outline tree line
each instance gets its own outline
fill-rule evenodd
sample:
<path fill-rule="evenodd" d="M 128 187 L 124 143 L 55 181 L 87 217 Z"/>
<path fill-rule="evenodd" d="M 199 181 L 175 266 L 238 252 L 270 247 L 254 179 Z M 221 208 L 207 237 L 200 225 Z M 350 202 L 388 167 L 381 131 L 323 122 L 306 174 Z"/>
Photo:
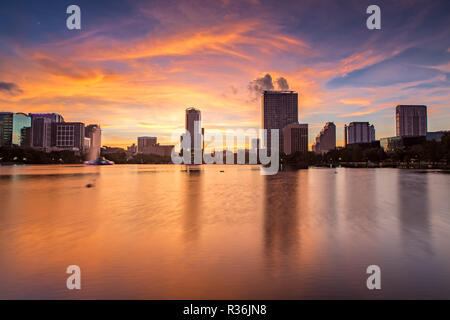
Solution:
<path fill-rule="evenodd" d="M 284 167 L 302 168 L 310 166 L 327 166 L 344 165 L 355 166 L 356 163 L 369 165 L 388 166 L 420 167 L 424 165 L 428 167 L 438 167 L 449 168 L 450 162 L 450 133 L 446 133 L 439 142 L 434 140 L 425 142 L 408 147 L 400 148 L 394 151 L 386 152 L 380 147 L 375 147 L 369 144 L 366 145 L 362 144 L 349 145 L 344 148 L 337 148 L 324 154 L 316 154 L 312 152 L 305 153 L 299 152 L 289 155 L 281 155 L 281 162 Z"/>

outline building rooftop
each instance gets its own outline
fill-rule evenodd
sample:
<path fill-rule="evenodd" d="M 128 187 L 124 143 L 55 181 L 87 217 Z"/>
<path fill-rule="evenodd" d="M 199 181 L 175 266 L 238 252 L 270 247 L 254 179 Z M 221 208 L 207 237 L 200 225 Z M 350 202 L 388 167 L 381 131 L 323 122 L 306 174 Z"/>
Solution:
<path fill-rule="evenodd" d="M 288 94 L 297 93 L 297 92 L 290 90 L 264 90 L 263 94 Z"/>

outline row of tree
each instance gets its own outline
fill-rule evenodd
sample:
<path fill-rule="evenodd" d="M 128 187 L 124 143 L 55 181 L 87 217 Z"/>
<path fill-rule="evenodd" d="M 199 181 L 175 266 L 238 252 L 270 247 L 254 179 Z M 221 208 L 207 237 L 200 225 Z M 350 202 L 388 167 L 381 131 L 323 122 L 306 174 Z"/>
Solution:
<path fill-rule="evenodd" d="M 316 154 L 312 152 L 303 153 L 299 152 L 289 155 L 280 155 L 280 162 L 283 167 L 306 168 L 309 166 L 332 165 L 351 163 L 359 163 L 363 162 L 367 163 L 384 164 L 389 163 L 393 165 L 404 163 L 408 164 L 413 163 L 421 163 L 426 162 L 432 165 L 439 163 L 443 163 L 448 167 L 450 163 L 450 133 L 446 133 L 440 141 L 428 141 L 408 147 L 399 149 L 392 152 L 385 152 L 382 148 L 371 145 L 366 146 L 362 145 L 351 145 L 344 148 L 339 148 L 332 150 L 325 154 Z M 53 151 L 48 153 L 30 148 L 8 147 L 0 147 L 0 163 L 45 164 L 79 164 L 86 160 L 83 156 L 79 155 L 72 151 L 67 150 L 63 151 Z M 148 164 L 171 163 L 171 158 L 148 154 L 138 154 L 128 159 L 126 151 L 112 153 L 102 154 L 107 159 L 113 161 L 117 164 Z M 245 160 L 248 161 L 248 153 Z"/>
<path fill-rule="evenodd" d="M 361 162 L 377 164 L 389 164 L 393 165 L 417 163 L 419 164 L 426 162 L 432 166 L 438 163 L 443 164 L 448 167 L 450 163 L 450 133 L 446 133 L 439 142 L 434 140 L 430 141 L 426 141 L 420 144 L 416 144 L 409 147 L 401 148 L 391 152 L 386 152 L 380 147 L 375 147 L 372 145 L 350 145 L 345 148 L 339 148 L 332 150 L 325 154 L 316 154 L 311 152 L 305 153 L 298 152 L 290 155 L 281 155 L 281 163 L 286 167 L 295 167 L 299 168 L 317 165 L 333 165 L 351 163 L 361 163 Z"/>
<path fill-rule="evenodd" d="M 0 147 L 0 163 L 7 164 L 60 164 L 64 163 L 69 164 L 77 164 L 82 163 L 84 159 L 80 156 L 76 154 L 72 151 L 67 150 L 61 151 L 53 151 L 48 153 L 30 148 L 10 147 L 6 147 L 2 146 L 4 147 Z"/>
<path fill-rule="evenodd" d="M 137 154 L 130 158 L 129 159 L 125 151 L 121 152 L 102 154 L 105 158 L 117 164 L 153 164 L 172 163 L 170 157 L 164 157 L 156 155 L 150 154 Z"/>
<path fill-rule="evenodd" d="M 0 163 L 5 164 L 80 164 L 87 160 L 85 155 L 81 155 L 73 151 L 68 150 L 47 152 L 42 151 L 31 148 L 11 147 L 2 146 L 0 149 Z M 142 164 L 165 163 L 171 163 L 170 157 L 163 157 L 156 155 L 138 154 L 131 158 L 127 158 L 127 154 L 124 152 L 116 152 L 112 153 L 104 154 L 105 158 L 119 164 Z"/>

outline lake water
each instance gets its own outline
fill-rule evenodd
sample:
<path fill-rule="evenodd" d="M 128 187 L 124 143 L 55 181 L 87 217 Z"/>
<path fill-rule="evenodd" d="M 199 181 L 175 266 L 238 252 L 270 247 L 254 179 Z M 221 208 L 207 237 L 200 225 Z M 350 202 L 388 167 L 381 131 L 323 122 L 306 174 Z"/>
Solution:
<path fill-rule="evenodd" d="M 314 168 L 292 172 L 281 172 L 274 176 L 261 176 L 258 166 L 202 166 L 199 172 L 184 172 L 184 167 L 175 165 L 73 166 L 49 166 L 0 167 L 0 298 L 125 299 L 298 299 L 325 298 L 450 298 L 450 174 L 394 169 L 326 169 Z M 66 267 L 77 264 L 81 269 L 81 290 L 67 290 L 66 285 Z M 381 290 L 368 290 L 366 286 L 366 267 L 377 264 L 381 269 Z"/>

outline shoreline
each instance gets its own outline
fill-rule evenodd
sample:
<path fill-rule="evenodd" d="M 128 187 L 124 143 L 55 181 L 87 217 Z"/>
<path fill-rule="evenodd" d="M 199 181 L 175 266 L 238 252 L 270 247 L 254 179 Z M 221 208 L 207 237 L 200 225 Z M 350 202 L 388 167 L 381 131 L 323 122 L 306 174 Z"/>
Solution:
<path fill-rule="evenodd" d="M 381 169 L 386 168 L 412 170 L 433 170 L 446 171 L 450 172 L 450 166 L 446 165 L 440 165 L 440 166 L 425 164 L 418 165 L 412 164 L 409 165 L 405 164 L 372 164 L 357 162 L 353 163 L 323 164 L 316 164 L 305 167 L 286 166 L 286 167 L 280 170 L 280 172 L 303 170 L 313 168 L 335 169 L 338 168 L 367 169 Z M 97 166 L 87 165 L 83 163 L 17 163 L 10 162 L 6 163 L 0 163 L 0 167 L 7 167 L 40 166 L 71 166 L 102 167 L 101 165 Z M 184 164 L 178 164 L 163 162 L 165 163 L 130 163 L 116 164 L 113 166 L 145 165 L 172 165 L 187 166 Z M 242 164 L 202 164 L 198 166 L 211 166 L 209 165 L 218 166 L 261 166 L 261 164 L 252 164 L 248 163 Z"/>

